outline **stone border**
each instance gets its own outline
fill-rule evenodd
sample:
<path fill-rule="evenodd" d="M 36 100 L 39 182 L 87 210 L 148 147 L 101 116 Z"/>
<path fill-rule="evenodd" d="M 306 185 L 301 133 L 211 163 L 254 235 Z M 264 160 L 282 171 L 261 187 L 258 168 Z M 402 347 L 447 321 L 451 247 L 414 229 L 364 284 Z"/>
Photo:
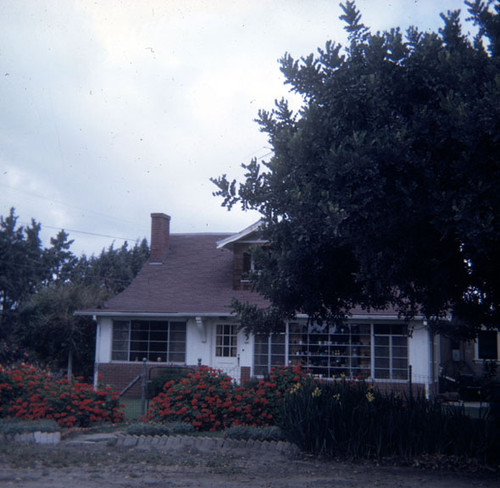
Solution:
<path fill-rule="evenodd" d="M 286 456 L 296 456 L 300 454 L 299 448 L 292 443 L 280 441 L 241 440 L 223 437 L 209 437 L 182 435 L 157 435 L 153 436 L 121 434 L 90 434 L 63 441 L 72 444 L 82 444 L 106 441 L 117 447 L 126 447 L 142 449 L 157 449 L 161 450 L 194 449 L 204 452 L 211 452 L 215 450 L 249 450 L 261 453 L 268 451 L 278 452 Z M 61 432 L 39 432 L 22 433 L 7 435 L 0 435 L 0 440 L 29 443 L 46 444 L 58 444 L 61 440 Z"/>
<path fill-rule="evenodd" d="M 0 439 L 7 441 L 22 442 L 26 443 L 49 444 L 58 444 L 61 440 L 61 432 L 47 432 L 35 431 L 37 432 L 24 433 L 10 434 L 6 434 L 0 435 Z"/>
<path fill-rule="evenodd" d="M 289 442 L 279 441 L 239 440 L 230 438 L 218 437 L 184 436 L 139 436 L 133 435 L 121 434 L 116 437 L 116 441 L 115 445 L 119 447 L 135 447 L 141 449 L 178 449 L 187 448 L 210 452 L 216 450 L 235 450 L 240 449 L 251 450 L 260 452 L 267 451 L 276 451 L 284 455 L 291 456 L 298 455 L 300 451 L 297 446 Z"/>

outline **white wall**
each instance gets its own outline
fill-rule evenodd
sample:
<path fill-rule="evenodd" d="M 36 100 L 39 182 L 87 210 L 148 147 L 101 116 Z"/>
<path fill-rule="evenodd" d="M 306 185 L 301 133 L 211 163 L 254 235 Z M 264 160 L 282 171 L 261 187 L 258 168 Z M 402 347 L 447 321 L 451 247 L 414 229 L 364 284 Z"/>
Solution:
<path fill-rule="evenodd" d="M 232 323 L 229 319 L 207 318 L 203 318 L 201 323 L 193 319 L 189 319 L 187 325 L 186 364 L 191 365 L 197 365 L 200 358 L 203 365 L 223 370 L 233 378 L 238 380 L 240 376 L 240 368 L 244 366 L 253 367 L 253 342 L 252 338 L 247 338 L 243 332 L 239 332 L 237 338 L 237 356 L 221 358 L 216 356 L 216 346 L 215 341 L 216 325 L 222 323 Z"/>
<path fill-rule="evenodd" d="M 239 378 L 240 367 L 245 366 L 251 367 L 253 372 L 253 358 L 254 344 L 253 337 L 247 338 L 243 332 L 238 333 L 238 352 L 239 358 L 216 358 L 215 353 L 215 333 L 216 325 L 225 319 L 209 318 L 204 318 L 200 321 L 190 317 L 187 321 L 186 344 L 186 365 L 197 365 L 200 358 L 202 364 L 212 367 L 223 369 L 235 379 Z M 429 330 L 421 323 L 417 323 L 414 328 L 413 333 L 408 342 L 408 360 L 412 367 L 412 382 L 429 385 L 432 383 L 432 356 Z M 98 321 L 97 332 L 96 363 L 102 363 L 111 362 L 112 332 L 112 318 L 100 317 Z"/>
<path fill-rule="evenodd" d="M 408 362 L 412 367 L 412 382 L 428 385 L 432 383 L 432 358 L 429 328 L 420 322 L 414 325 L 413 333 L 408 342 L 409 352 Z"/>
<path fill-rule="evenodd" d="M 197 365 L 200 358 L 203 365 L 210 365 L 211 331 L 211 325 L 209 319 L 203 319 L 201 323 L 197 322 L 194 318 L 187 319 L 186 344 L 186 365 Z"/>
<path fill-rule="evenodd" d="M 104 363 L 111 362 L 112 336 L 112 319 L 107 317 L 99 317 L 96 330 L 96 342 L 95 363 Z"/>
<path fill-rule="evenodd" d="M 251 367 L 253 372 L 253 367 L 254 345 L 254 341 L 252 336 L 247 338 L 245 334 L 241 330 L 238 335 L 238 347 L 240 355 L 240 365 L 243 366 Z"/>

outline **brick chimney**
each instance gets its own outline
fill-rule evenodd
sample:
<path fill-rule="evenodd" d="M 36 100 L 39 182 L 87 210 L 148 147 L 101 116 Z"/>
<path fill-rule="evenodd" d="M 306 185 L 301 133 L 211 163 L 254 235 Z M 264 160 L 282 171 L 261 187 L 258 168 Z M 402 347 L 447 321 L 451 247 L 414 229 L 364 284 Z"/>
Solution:
<path fill-rule="evenodd" d="M 170 228 L 170 221 L 171 217 L 163 213 L 151 213 L 151 229 L 150 262 L 162 262 L 169 248 Z"/>

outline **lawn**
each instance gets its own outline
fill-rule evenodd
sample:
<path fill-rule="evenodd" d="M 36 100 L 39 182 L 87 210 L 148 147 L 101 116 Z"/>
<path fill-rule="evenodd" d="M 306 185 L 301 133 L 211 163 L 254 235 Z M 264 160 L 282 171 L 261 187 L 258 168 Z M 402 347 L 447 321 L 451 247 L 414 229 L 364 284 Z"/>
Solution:
<path fill-rule="evenodd" d="M 141 415 L 141 398 L 135 398 L 125 397 L 120 399 L 120 402 L 125 405 L 123 410 L 125 414 L 125 421 L 127 422 L 139 419 Z"/>

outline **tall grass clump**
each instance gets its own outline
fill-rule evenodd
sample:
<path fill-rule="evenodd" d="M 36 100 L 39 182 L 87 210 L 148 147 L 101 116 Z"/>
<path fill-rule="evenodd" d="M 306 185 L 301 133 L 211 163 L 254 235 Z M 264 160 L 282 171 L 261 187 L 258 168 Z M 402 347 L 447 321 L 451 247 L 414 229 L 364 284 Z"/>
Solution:
<path fill-rule="evenodd" d="M 420 395 L 412 399 L 396 394 L 385 395 L 363 382 L 352 382 L 344 381 L 321 384 L 309 378 L 299 383 L 285 395 L 280 425 L 289 440 L 295 443 L 304 451 L 333 457 L 368 458 L 398 457 L 409 462 L 421 454 L 442 454 L 475 458 L 483 462 L 495 461 L 494 438 L 489 431 L 489 422 L 485 416 L 475 419 L 468 417 L 463 408 L 448 409 L 434 401 L 428 400 Z"/>

